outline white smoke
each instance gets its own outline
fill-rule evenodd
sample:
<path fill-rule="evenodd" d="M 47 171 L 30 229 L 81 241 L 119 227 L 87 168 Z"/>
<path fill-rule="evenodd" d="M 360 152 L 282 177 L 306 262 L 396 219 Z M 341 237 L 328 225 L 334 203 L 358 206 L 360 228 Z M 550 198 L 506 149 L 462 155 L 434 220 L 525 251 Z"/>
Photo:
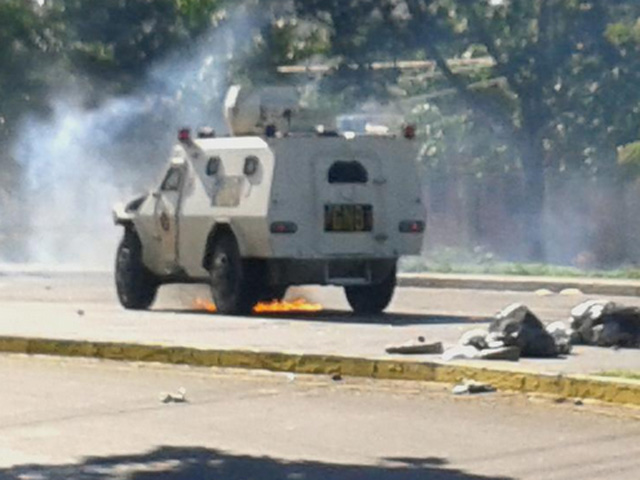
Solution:
<path fill-rule="evenodd" d="M 244 14 L 236 13 L 197 43 L 175 53 L 151 69 L 142 85 L 131 95 L 110 99 L 91 109 L 84 108 L 87 98 L 86 92 L 65 92 L 50 101 L 52 113 L 45 118 L 32 115 L 24 121 L 11 154 L 24 167 L 21 241 L 28 261 L 43 264 L 71 264 L 93 268 L 110 268 L 120 232 L 112 225 L 110 210 L 115 202 L 124 200 L 145 187 L 149 189 L 160 175 L 178 128 L 185 125 L 194 128 L 207 125 L 220 130 L 224 126 L 220 104 L 228 82 L 227 65 L 239 43 L 250 38 L 251 25 Z"/>

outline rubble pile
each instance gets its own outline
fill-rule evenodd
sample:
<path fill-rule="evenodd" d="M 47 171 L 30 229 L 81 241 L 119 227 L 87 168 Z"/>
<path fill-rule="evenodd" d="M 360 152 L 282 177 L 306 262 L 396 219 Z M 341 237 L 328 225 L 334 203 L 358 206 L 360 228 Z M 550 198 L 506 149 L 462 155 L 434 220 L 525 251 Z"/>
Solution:
<path fill-rule="evenodd" d="M 477 359 L 518 361 L 521 357 L 538 358 L 554 358 L 570 354 L 573 345 L 590 345 L 608 347 L 640 348 L 640 308 L 624 306 L 607 300 L 590 300 L 572 308 L 569 323 L 558 321 L 545 325 L 527 306 L 520 304 L 512 304 L 501 311 L 495 316 L 487 329 L 473 329 L 463 334 L 456 345 L 443 351 L 442 342 L 426 343 L 424 337 L 401 345 L 390 346 L 386 349 L 387 353 L 400 354 L 442 354 L 442 359 L 446 361 L 461 359 Z"/>
<path fill-rule="evenodd" d="M 570 322 L 571 334 L 571 343 L 575 344 L 592 345 L 606 347 L 617 347 L 640 348 L 640 308 L 621 305 L 605 300 L 591 300 L 583 303 L 572 309 Z"/>
<path fill-rule="evenodd" d="M 487 330 L 477 329 L 466 332 L 460 339 L 458 345 L 446 351 L 443 355 L 443 360 L 466 359 L 493 359 L 517 361 L 521 357 L 549 358 L 570 353 L 571 347 L 569 329 L 561 322 L 557 322 L 546 327 L 527 307 L 521 304 L 512 304 L 497 314 Z"/>

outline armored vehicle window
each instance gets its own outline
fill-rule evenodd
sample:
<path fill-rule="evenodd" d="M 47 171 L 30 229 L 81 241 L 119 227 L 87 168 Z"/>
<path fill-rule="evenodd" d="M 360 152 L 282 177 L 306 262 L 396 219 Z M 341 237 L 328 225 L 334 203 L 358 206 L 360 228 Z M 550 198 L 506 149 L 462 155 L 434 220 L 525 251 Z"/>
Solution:
<path fill-rule="evenodd" d="M 330 167 L 328 174 L 328 183 L 367 183 L 368 179 L 368 174 L 366 169 L 360 162 L 354 161 L 337 161 Z"/>
<path fill-rule="evenodd" d="M 178 191 L 179 189 L 182 176 L 181 170 L 176 168 L 171 168 L 167 174 L 161 186 L 161 191 Z"/>
<path fill-rule="evenodd" d="M 219 156 L 215 156 L 209 158 L 206 168 L 206 174 L 209 176 L 213 176 L 217 174 L 218 173 L 221 160 Z"/>

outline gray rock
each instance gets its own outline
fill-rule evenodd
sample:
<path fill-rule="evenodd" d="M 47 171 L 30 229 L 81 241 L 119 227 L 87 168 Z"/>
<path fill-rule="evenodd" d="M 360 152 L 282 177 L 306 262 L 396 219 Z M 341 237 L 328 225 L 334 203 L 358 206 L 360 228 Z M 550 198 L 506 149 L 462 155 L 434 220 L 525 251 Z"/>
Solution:
<path fill-rule="evenodd" d="M 602 322 L 602 317 L 605 312 L 616 307 L 615 303 L 605 300 L 591 300 L 578 305 L 571 310 L 571 318 L 570 322 L 571 334 L 571 339 L 573 344 L 594 344 L 595 341 L 593 328 Z"/>
<path fill-rule="evenodd" d="M 520 358 L 520 352 L 519 348 L 514 346 L 509 347 L 493 348 L 480 351 L 477 358 L 481 359 L 490 360 L 499 360 L 518 361 Z"/>
<path fill-rule="evenodd" d="M 585 302 L 577 306 L 572 310 L 571 327 L 571 340 L 575 343 L 608 347 L 640 347 L 640 309 L 636 307 L 628 307 L 604 300 Z"/>
<path fill-rule="evenodd" d="M 489 327 L 489 331 L 496 340 L 502 340 L 505 346 L 514 346 L 520 349 L 521 356 L 526 357 L 554 357 L 558 355 L 558 349 L 553 338 L 545 329 L 541 321 L 525 306 L 521 304 L 513 304 L 498 313 Z"/>
<path fill-rule="evenodd" d="M 612 346 L 636 348 L 640 346 L 640 308 L 616 305 L 612 308 L 606 309 L 603 313 L 602 318 L 602 322 L 604 326 L 599 344 L 606 346 Z"/>
<path fill-rule="evenodd" d="M 553 338 L 556 344 L 559 354 L 568 355 L 571 351 L 571 330 L 564 322 L 558 321 L 559 322 L 554 322 L 546 326 L 546 330 Z"/>

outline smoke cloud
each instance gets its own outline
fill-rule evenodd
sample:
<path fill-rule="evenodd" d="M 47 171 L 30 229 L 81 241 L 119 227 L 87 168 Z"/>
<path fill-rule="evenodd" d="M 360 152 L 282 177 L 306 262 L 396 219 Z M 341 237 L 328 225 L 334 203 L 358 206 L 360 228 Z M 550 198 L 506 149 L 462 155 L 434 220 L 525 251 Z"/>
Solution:
<path fill-rule="evenodd" d="M 142 83 L 131 95 L 108 99 L 95 108 L 86 109 L 87 92 L 62 92 L 51 99 L 51 114 L 46 117 L 32 116 L 25 119 L 11 154 L 22 167 L 23 175 L 19 233 L 23 257 L 30 262 L 44 264 L 70 264 L 87 268 L 106 268 L 111 266 L 120 233 L 112 224 L 110 212 L 113 204 L 151 187 L 161 174 L 174 140 L 177 129 L 183 126 L 191 127 L 212 126 L 218 131 L 224 130 L 221 103 L 228 81 L 228 62 L 244 39 L 251 38 L 250 32 L 253 26 L 245 14 L 236 12 L 197 43 L 174 53 L 151 69 Z M 0 258 L 9 256 L 7 252 L 0 252 Z"/>

